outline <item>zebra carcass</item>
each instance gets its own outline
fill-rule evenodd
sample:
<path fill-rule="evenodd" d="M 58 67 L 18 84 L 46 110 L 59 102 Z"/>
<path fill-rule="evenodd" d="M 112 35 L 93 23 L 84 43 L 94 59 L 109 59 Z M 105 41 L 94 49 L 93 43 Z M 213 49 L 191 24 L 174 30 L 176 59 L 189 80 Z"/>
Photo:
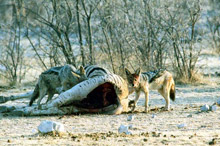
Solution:
<path fill-rule="evenodd" d="M 84 81 L 76 85 L 70 89 L 62 93 L 56 98 L 50 101 L 46 104 L 42 104 L 40 108 L 34 107 L 27 107 L 13 110 L 9 113 L 16 115 L 34 116 L 37 115 L 61 115 L 65 114 L 84 113 L 93 113 L 116 114 L 121 114 L 123 111 L 126 112 L 128 107 L 128 95 L 129 93 L 127 84 L 125 80 L 121 77 L 117 75 L 113 74 L 107 74 L 104 76 L 98 76 Z"/>

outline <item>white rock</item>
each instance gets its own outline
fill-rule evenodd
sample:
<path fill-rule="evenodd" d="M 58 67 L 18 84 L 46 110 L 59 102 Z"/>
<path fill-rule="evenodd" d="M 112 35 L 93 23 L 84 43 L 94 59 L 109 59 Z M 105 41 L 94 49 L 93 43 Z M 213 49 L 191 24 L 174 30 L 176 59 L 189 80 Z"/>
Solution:
<path fill-rule="evenodd" d="M 190 115 L 187 115 L 187 117 L 192 117 L 192 114 L 188 114 Z"/>
<path fill-rule="evenodd" d="M 48 133 L 53 132 L 60 133 L 65 132 L 64 125 L 58 122 L 51 121 L 45 120 L 46 121 L 42 121 L 40 125 L 38 127 L 38 131 L 45 134 Z"/>
<path fill-rule="evenodd" d="M 127 118 L 127 121 L 131 121 L 135 118 L 134 117 L 133 115 L 129 115 Z"/>
<path fill-rule="evenodd" d="M 130 126 L 120 125 L 120 126 L 118 130 L 119 133 L 125 133 L 126 135 L 130 135 L 132 133 L 128 131 L 129 127 Z"/>
<path fill-rule="evenodd" d="M 128 129 L 132 129 L 133 127 L 133 125 L 131 123 L 128 127 Z"/>
<path fill-rule="evenodd" d="M 187 126 L 188 125 L 184 123 L 182 124 L 177 125 L 178 128 L 183 128 Z"/>
<path fill-rule="evenodd" d="M 201 107 L 200 108 L 201 111 L 204 112 L 209 111 L 210 107 L 209 109 L 209 105 L 206 104 Z"/>
<path fill-rule="evenodd" d="M 212 105 L 211 107 L 211 111 L 216 111 L 217 109 L 217 105 Z"/>
<path fill-rule="evenodd" d="M 152 118 L 156 118 L 156 115 L 154 114 L 152 114 Z"/>
<path fill-rule="evenodd" d="M 39 132 L 35 129 L 32 129 L 32 132 L 33 134 Z"/>
<path fill-rule="evenodd" d="M 217 103 L 219 106 L 220 104 L 220 98 L 218 98 Z"/>

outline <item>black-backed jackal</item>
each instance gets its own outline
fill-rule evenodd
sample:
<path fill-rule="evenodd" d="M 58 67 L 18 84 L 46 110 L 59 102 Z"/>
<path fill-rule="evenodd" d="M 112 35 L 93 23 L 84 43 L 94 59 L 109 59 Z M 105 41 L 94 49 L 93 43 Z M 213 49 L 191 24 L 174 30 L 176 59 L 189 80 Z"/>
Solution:
<path fill-rule="evenodd" d="M 165 70 L 161 69 L 149 72 L 141 72 L 141 70 L 140 68 L 136 70 L 135 73 L 131 73 L 128 69 L 125 69 L 126 74 L 128 82 L 135 90 L 136 94 L 135 100 L 131 101 L 130 101 L 129 105 L 132 106 L 132 112 L 135 108 L 140 95 L 141 91 L 145 93 L 145 112 L 148 112 L 149 92 L 150 89 L 154 90 L 158 90 L 159 93 L 163 96 L 166 101 L 165 110 L 169 110 L 170 108 L 170 99 L 174 101 L 175 99 L 175 85 L 173 77 L 171 73 Z"/>
<path fill-rule="evenodd" d="M 38 98 L 37 104 L 40 105 L 41 101 L 45 95 L 48 95 L 48 98 L 46 102 L 47 102 L 53 98 L 54 94 L 59 94 L 64 91 L 69 89 L 80 82 L 86 80 L 84 69 L 83 67 L 80 67 L 79 73 L 78 74 L 74 66 L 68 65 L 64 65 L 66 66 L 54 67 L 53 67 L 44 72 L 40 74 L 38 81 L 36 85 L 30 101 L 29 103 L 30 107 L 37 98 Z"/>
<path fill-rule="evenodd" d="M 46 102 L 47 102 L 53 98 L 54 94 L 59 94 L 71 88 L 77 84 L 89 78 L 92 78 L 98 76 L 103 76 L 112 72 L 104 68 L 97 65 L 88 65 L 84 68 L 85 67 L 80 66 L 80 69 L 76 70 L 76 68 L 71 65 L 66 64 L 68 65 L 57 67 L 53 67 L 46 71 L 42 73 L 39 77 L 39 78 L 38 82 L 35 87 L 34 92 L 29 103 L 30 107 L 36 99 L 39 98 L 37 102 L 38 106 L 39 106 L 41 101 L 45 95 L 48 95 L 48 98 Z"/>

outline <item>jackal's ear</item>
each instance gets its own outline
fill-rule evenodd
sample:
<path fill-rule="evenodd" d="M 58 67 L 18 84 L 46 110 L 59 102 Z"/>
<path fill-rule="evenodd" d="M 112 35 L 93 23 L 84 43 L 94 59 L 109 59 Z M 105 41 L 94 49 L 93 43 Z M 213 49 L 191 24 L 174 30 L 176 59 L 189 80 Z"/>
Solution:
<path fill-rule="evenodd" d="M 85 70 L 83 66 L 80 66 L 80 73 L 81 75 L 85 75 Z"/>
<path fill-rule="evenodd" d="M 136 75 L 140 75 L 141 71 L 141 70 L 140 66 L 135 72 Z"/>
<path fill-rule="evenodd" d="M 131 75 L 131 72 L 126 68 L 125 67 L 125 72 L 127 76 Z"/>
<path fill-rule="evenodd" d="M 80 78 L 80 75 L 76 74 L 75 72 L 71 71 L 72 75 L 78 78 Z"/>

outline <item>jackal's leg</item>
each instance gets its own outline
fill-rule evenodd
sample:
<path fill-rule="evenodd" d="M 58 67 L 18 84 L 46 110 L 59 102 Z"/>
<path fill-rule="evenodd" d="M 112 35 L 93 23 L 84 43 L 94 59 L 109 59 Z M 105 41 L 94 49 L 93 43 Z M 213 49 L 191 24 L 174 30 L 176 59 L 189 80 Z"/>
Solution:
<path fill-rule="evenodd" d="M 147 113 L 149 109 L 148 110 L 149 97 L 149 89 L 147 87 L 144 91 L 145 95 L 145 112 Z"/>
<path fill-rule="evenodd" d="M 132 106 L 131 112 L 132 110 L 133 112 L 137 104 L 137 102 L 139 98 L 141 92 L 139 91 L 135 91 L 135 95 L 136 93 L 135 99 L 129 102 L 129 106 Z"/>
<path fill-rule="evenodd" d="M 170 106 L 170 102 L 168 88 L 166 87 L 162 87 L 164 88 L 158 89 L 158 91 L 164 98 L 166 102 L 165 109 L 166 110 L 170 111 L 169 110 Z"/>
<path fill-rule="evenodd" d="M 46 90 L 48 89 L 44 88 L 42 89 L 40 89 L 40 91 L 39 98 L 37 102 L 38 108 L 40 105 L 41 101 L 46 94 Z"/>
<path fill-rule="evenodd" d="M 170 102 L 169 93 L 170 92 L 166 91 L 165 96 L 166 96 L 165 100 L 166 100 L 165 110 L 169 111 L 170 109 Z"/>
<path fill-rule="evenodd" d="M 48 98 L 46 102 L 46 103 L 52 99 L 55 93 L 53 92 L 48 92 Z"/>

